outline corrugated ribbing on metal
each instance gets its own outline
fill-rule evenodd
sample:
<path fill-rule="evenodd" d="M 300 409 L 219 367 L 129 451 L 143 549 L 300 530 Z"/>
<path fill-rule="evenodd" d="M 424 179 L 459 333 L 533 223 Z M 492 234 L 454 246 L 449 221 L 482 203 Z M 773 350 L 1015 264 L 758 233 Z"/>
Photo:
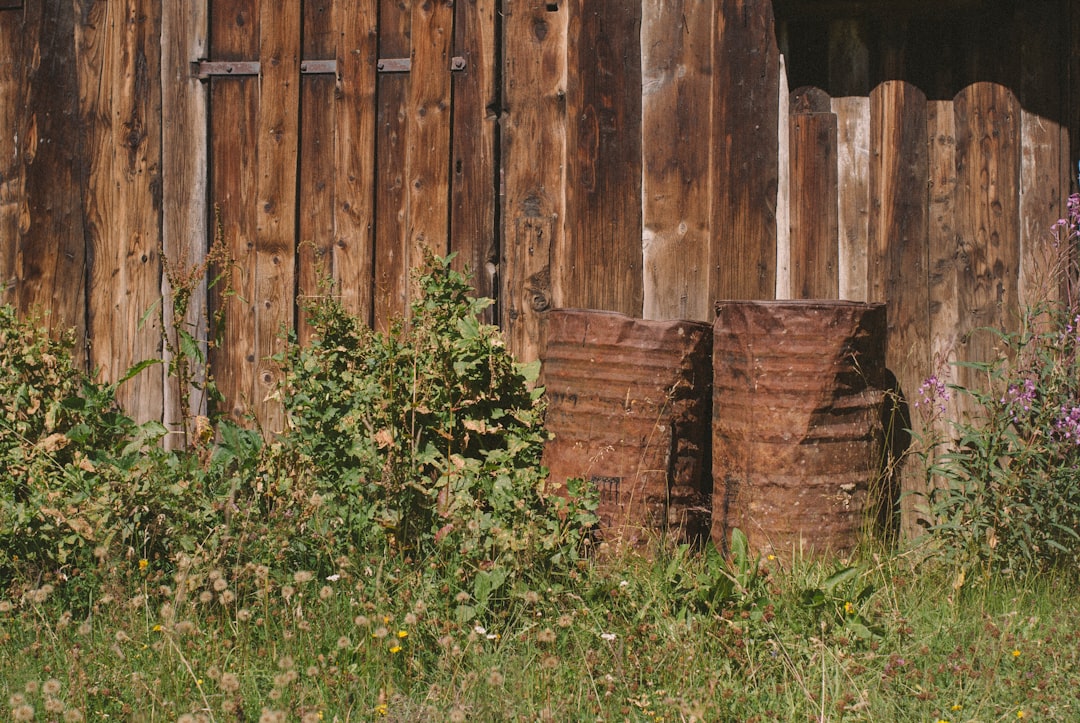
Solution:
<path fill-rule="evenodd" d="M 689 321 L 646 321 L 611 312 L 556 309 L 548 314 L 542 372 L 548 400 L 547 427 L 555 436 L 545 449 L 544 461 L 555 484 L 580 476 L 600 490 L 601 533 L 605 538 L 635 544 L 646 540 L 649 530 L 683 539 L 705 534 L 709 509 L 707 499 L 709 480 L 706 465 L 709 441 L 712 330 L 709 324 Z"/>

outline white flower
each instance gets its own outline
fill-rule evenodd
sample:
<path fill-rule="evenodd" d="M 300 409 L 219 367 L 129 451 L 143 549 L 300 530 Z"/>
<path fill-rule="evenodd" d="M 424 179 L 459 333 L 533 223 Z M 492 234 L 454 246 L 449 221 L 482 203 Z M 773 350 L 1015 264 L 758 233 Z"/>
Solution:
<path fill-rule="evenodd" d="M 622 588 L 626 587 L 630 584 L 627 580 L 622 580 L 621 582 L 620 580 L 619 587 Z"/>
<path fill-rule="evenodd" d="M 478 625 L 474 627 L 474 631 L 479 635 L 483 635 L 487 633 L 486 629 L 479 625 Z"/>
<path fill-rule="evenodd" d="M 618 636 L 614 633 L 602 633 L 600 636 L 602 639 L 609 642 L 615 640 Z"/>
<path fill-rule="evenodd" d="M 328 576 L 325 579 L 328 581 L 335 582 L 339 580 L 341 575 L 337 574 L 333 574 Z"/>

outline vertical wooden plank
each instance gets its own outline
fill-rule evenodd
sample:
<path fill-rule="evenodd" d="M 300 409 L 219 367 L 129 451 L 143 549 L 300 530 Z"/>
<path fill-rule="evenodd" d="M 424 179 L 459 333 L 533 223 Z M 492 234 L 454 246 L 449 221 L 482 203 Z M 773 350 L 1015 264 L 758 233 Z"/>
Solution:
<path fill-rule="evenodd" d="M 867 254 L 869 214 L 869 150 L 870 116 L 869 97 L 832 98 L 832 109 L 837 119 L 837 149 L 839 202 L 838 211 L 839 244 L 838 253 L 838 270 L 839 298 L 864 302 L 867 298 Z"/>
<path fill-rule="evenodd" d="M 1080 4 L 1075 0 L 1069 0 L 1068 11 L 1069 22 L 1068 39 L 1068 69 L 1066 74 L 1068 79 L 1068 115 L 1069 141 L 1068 170 L 1072 192 L 1080 192 L 1080 171 L 1077 164 L 1080 159 Z"/>
<path fill-rule="evenodd" d="M 641 129 L 640 4 L 616 0 L 566 0 L 571 10 L 568 38 L 568 103 L 573 112 L 568 129 L 567 182 L 567 232 L 561 245 L 556 246 L 555 257 L 565 306 L 617 311 L 638 317 L 642 316 Z"/>
<path fill-rule="evenodd" d="M 20 135 L 20 123 L 23 113 L 22 69 L 25 63 L 24 38 L 22 23 L 23 13 L 0 12 L 0 303 L 11 303 L 14 299 L 15 286 L 17 282 L 16 265 L 16 252 L 18 244 L 20 211 L 22 206 L 23 188 Z"/>
<path fill-rule="evenodd" d="M 207 146 L 208 102 L 207 87 L 191 74 L 190 61 L 207 56 L 208 8 L 205 2 L 167 3 L 162 5 L 161 51 L 162 123 L 162 197 L 170 201 L 162 205 L 162 236 L 163 262 L 176 274 L 183 275 L 202 264 L 208 246 L 207 179 L 208 150 Z M 166 333 L 171 335 L 173 349 L 180 348 L 175 329 L 181 328 L 198 340 L 203 354 L 208 352 L 206 341 L 207 282 L 204 277 L 194 282 L 186 313 L 181 319 L 176 316 L 168 280 L 164 279 L 163 322 Z M 177 379 L 167 376 L 164 380 L 164 422 L 170 431 L 165 444 L 179 446 L 186 442 L 182 437 L 181 430 L 191 428 L 181 416 L 186 405 L 192 414 L 207 414 L 207 400 L 196 388 L 181 389 Z M 204 382 L 200 372 L 193 382 Z"/>
<path fill-rule="evenodd" d="M 911 398 L 928 374 L 929 354 L 928 245 L 927 193 L 928 165 L 926 99 L 920 90 L 903 81 L 889 81 L 878 86 L 871 92 L 871 140 L 869 246 L 872 257 L 869 263 L 868 294 L 870 301 L 886 301 L 889 327 L 886 354 L 887 367 L 895 375 L 899 392 Z M 901 534 L 911 537 L 918 534 L 925 514 L 924 482 L 909 457 L 895 472 L 901 493 Z M 893 433 L 900 433 L 907 419 L 893 419 Z"/>
<path fill-rule="evenodd" d="M 405 163 L 408 202 L 406 220 L 408 271 L 423 266 L 426 253 L 446 256 L 448 249 L 451 88 L 450 65 L 453 36 L 453 0 L 431 0 L 413 3 L 411 23 L 412 57 L 407 104 L 408 111 Z M 411 283 L 409 289 L 409 304 L 417 291 Z"/>
<path fill-rule="evenodd" d="M 776 215 L 776 270 L 775 299 L 791 299 L 791 279 L 790 270 L 791 256 L 790 233 L 791 229 L 790 200 L 790 96 L 787 71 L 784 56 L 780 54 L 779 61 L 778 115 L 777 133 L 778 137 L 778 152 L 777 169 L 778 181 Z"/>
<path fill-rule="evenodd" d="M 793 92 L 790 134 L 790 291 L 796 299 L 838 299 L 838 251 L 837 118 L 829 111 L 830 101 L 824 92 L 814 89 Z"/>
<path fill-rule="evenodd" d="M 19 311 L 49 313 L 43 321 L 53 330 L 73 328 L 80 343 L 74 351 L 77 364 L 85 365 L 86 311 L 86 239 L 83 224 L 80 122 L 78 112 L 78 79 L 72 69 L 76 67 L 74 3 L 62 0 L 49 0 L 28 4 L 24 11 L 24 57 L 32 60 L 24 65 L 22 115 L 19 124 L 24 195 L 19 214 L 19 233 L 15 263 L 16 286 L 15 301 Z"/>
<path fill-rule="evenodd" d="M 956 209 L 957 229 L 960 241 L 958 287 L 960 348 L 957 355 L 964 361 L 988 362 L 997 358 L 998 340 L 987 328 L 1005 332 L 1017 329 L 1019 252 L 1020 109 L 1015 97 L 1009 89 L 993 83 L 977 83 L 961 91 L 954 99 L 957 147 L 956 152 L 958 175 Z M 960 369 L 959 380 L 966 388 L 984 385 L 985 377 L 975 370 Z"/>
<path fill-rule="evenodd" d="M 160 18 L 151 0 L 127 0 L 111 3 L 101 0 L 78 0 L 76 32 L 81 114 L 83 119 L 88 167 L 85 201 L 86 226 L 90 264 L 87 325 L 90 342 L 90 367 L 100 370 L 105 380 L 115 381 L 137 362 L 161 357 L 160 170 Z M 138 421 L 163 418 L 163 377 L 158 369 L 141 373 L 118 389 L 118 402 Z"/>
<path fill-rule="evenodd" d="M 959 239 L 955 225 L 955 198 L 957 181 L 955 119 L 951 100 L 927 102 L 927 137 L 929 180 L 928 187 L 928 264 L 929 357 L 926 377 L 934 376 L 948 386 L 959 382 L 959 369 L 956 365 L 958 347 L 959 309 L 957 304 Z M 917 399 L 909 399 L 909 411 L 922 436 L 923 443 L 953 441 L 957 433 L 951 421 L 959 419 L 961 396 L 950 393 L 948 400 L 936 399 L 936 406 L 928 408 Z M 949 481 L 935 476 L 928 481 L 934 488 L 946 488 Z M 925 449 L 932 456 L 938 454 L 938 449 Z M 916 389 L 911 389 L 908 396 L 916 396 Z M 926 521 L 933 522 L 932 515 L 926 514 Z"/>
<path fill-rule="evenodd" d="M 642 129 L 643 317 L 650 319 L 691 319 L 711 321 L 714 307 L 708 294 L 710 257 L 710 188 L 701 180 L 709 177 L 709 153 L 700 146 L 700 139 L 708 137 L 711 104 L 713 15 L 711 0 L 647 0 L 643 4 L 641 34 L 642 97 Z"/>
<path fill-rule="evenodd" d="M 376 173 L 373 322 L 376 329 L 386 331 L 393 318 L 403 316 L 407 305 L 408 259 L 405 246 L 406 234 L 407 195 L 405 176 L 408 73 L 380 73 L 377 82 L 377 102 Z M 410 30 L 411 14 L 407 4 L 398 0 L 379 0 L 378 58 L 402 58 L 410 56 Z"/>
<path fill-rule="evenodd" d="M 337 0 L 334 4 L 334 26 L 339 32 L 336 47 L 338 73 L 334 107 L 334 199 L 334 243 L 332 251 L 333 276 L 345 307 L 370 322 L 372 317 L 374 223 L 375 219 L 375 104 L 377 45 L 376 29 L 378 0 Z"/>
<path fill-rule="evenodd" d="M 566 151 L 566 57 L 568 2 L 550 3 L 539 0 L 504 0 L 504 108 L 502 146 L 504 185 L 500 309 L 501 324 L 510 349 L 522 362 L 537 359 L 543 344 L 541 319 L 544 311 L 561 302 L 558 291 L 553 289 L 551 249 L 562 246 L 563 220 L 566 216 L 564 162 Z"/>
<path fill-rule="evenodd" d="M 254 410 L 252 393 L 257 360 L 255 325 L 255 208 L 257 200 L 256 146 L 259 103 L 259 82 L 257 78 L 230 78 L 212 79 L 210 94 L 210 153 L 211 179 L 210 197 L 216 208 L 217 221 L 233 265 L 228 280 L 211 291 L 211 304 L 222 316 L 221 343 L 211 346 L 212 373 L 224 400 L 221 410 L 240 422 Z M 248 60 L 259 57 L 258 0 L 214 0 L 214 12 L 210 14 L 210 57 L 219 60 Z M 223 269 L 214 269 L 212 274 L 224 273 Z"/>
<path fill-rule="evenodd" d="M 296 280 L 297 298 L 296 335 L 301 342 L 307 341 L 311 333 L 304 307 L 315 296 L 322 292 L 320 282 L 332 274 L 332 250 L 335 238 L 334 211 L 337 204 L 335 196 L 335 95 L 336 77 L 324 74 L 300 76 L 300 127 L 297 202 L 298 217 L 297 224 Z M 333 4 L 330 0 L 307 0 L 303 5 L 301 52 L 302 61 L 335 58 L 337 33 L 334 29 Z"/>
<path fill-rule="evenodd" d="M 455 55 L 461 55 L 466 63 L 464 71 L 453 74 L 453 98 L 450 250 L 457 254 L 454 261 L 455 268 L 470 270 L 477 296 L 497 298 L 498 246 L 496 236 L 497 153 L 496 134 L 500 101 L 497 84 L 499 69 L 497 62 L 497 0 L 473 0 L 455 3 Z M 485 321 L 491 323 L 496 320 L 494 307 L 485 310 Z"/>
<path fill-rule="evenodd" d="M 279 401 L 273 399 L 280 379 L 280 367 L 270 358 L 283 349 L 282 332 L 293 327 L 295 303 L 294 282 L 298 158 L 301 4 L 264 2 L 260 8 L 260 99 L 257 142 L 257 184 L 255 272 L 255 385 L 251 392 L 256 419 L 265 431 L 277 432 L 283 428 L 283 411 Z"/>
<path fill-rule="evenodd" d="M 1018 297 L 1023 308 L 1057 299 L 1059 295 L 1058 279 L 1053 278 L 1054 249 L 1048 241 L 1050 227 L 1064 215 L 1066 198 L 1069 194 L 1069 170 L 1067 161 L 1068 132 L 1064 123 L 1067 113 L 1067 95 L 1064 38 L 1060 30 L 1063 5 L 1059 0 L 1034 0 L 1017 7 L 1014 27 L 1020 52 L 1018 99 L 1022 108 L 1020 121 L 1021 153 L 1019 213 L 1020 221 Z"/>
<path fill-rule="evenodd" d="M 775 294 L 776 211 L 778 176 L 778 111 L 779 55 L 775 38 L 771 0 L 718 0 L 714 69 L 712 157 L 713 161 L 713 272 L 710 278 L 710 298 L 767 299 Z"/>

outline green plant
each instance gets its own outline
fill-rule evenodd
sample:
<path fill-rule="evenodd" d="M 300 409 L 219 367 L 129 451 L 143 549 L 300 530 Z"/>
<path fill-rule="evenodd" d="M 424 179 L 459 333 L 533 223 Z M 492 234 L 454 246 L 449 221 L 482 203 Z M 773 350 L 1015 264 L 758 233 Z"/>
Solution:
<path fill-rule="evenodd" d="M 952 444 L 937 444 L 939 453 L 927 472 L 946 483 L 934 492 L 932 500 L 937 523 L 932 529 L 964 573 L 969 570 L 1022 572 L 1056 566 L 1073 566 L 1080 558 L 1080 301 L 1074 291 L 1077 276 L 1075 249 L 1080 231 L 1080 195 L 1069 199 L 1069 216 L 1057 224 L 1055 240 L 1062 261 L 1053 279 L 1065 293 L 1026 312 L 1023 331 L 1013 335 L 998 334 L 1004 352 L 998 360 L 987 363 L 963 363 L 986 379 L 981 388 L 952 388 L 970 401 L 976 412 L 971 418 L 954 423 Z M 932 408 L 946 392 L 934 378 L 921 389 L 923 408 Z"/>
<path fill-rule="evenodd" d="M 595 516 L 581 486 L 552 490 L 540 463 L 544 440 L 542 389 L 533 388 L 539 365 L 519 365 L 505 349 L 498 329 L 478 319 L 491 300 L 472 298 L 466 277 L 450 267 L 450 259 L 430 258 L 428 269 L 415 280 L 420 293 L 407 320 L 396 322 L 387 334 L 375 333 L 328 294 L 307 311 L 316 337 L 308 345 L 289 347 L 284 397 L 290 427 L 281 442 L 300 467 L 311 470 L 313 488 L 341 549 L 385 548 L 419 560 L 435 557 L 462 570 L 460 584 L 472 594 L 480 608 L 509 581 L 534 572 L 571 570 Z"/>

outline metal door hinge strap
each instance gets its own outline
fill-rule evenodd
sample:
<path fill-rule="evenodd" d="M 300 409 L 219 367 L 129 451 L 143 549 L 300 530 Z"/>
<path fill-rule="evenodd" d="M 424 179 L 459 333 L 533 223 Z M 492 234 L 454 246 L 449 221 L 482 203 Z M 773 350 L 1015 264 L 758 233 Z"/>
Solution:
<path fill-rule="evenodd" d="M 260 71 L 260 61 L 222 61 L 200 60 L 192 63 L 192 72 L 195 77 L 201 80 L 222 76 L 257 76 Z M 328 60 L 312 60 L 302 61 L 300 65 L 300 74 L 337 74 L 337 62 L 334 58 Z M 383 73 L 400 73 L 409 72 L 411 68 L 411 58 L 385 58 L 377 60 L 376 71 Z M 451 58 L 450 71 L 463 71 L 466 67 L 466 59 L 460 55 Z"/>
<path fill-rule="evenodd" d="M 193 63 L 193 73 L 196 78 L 203 80 L 217 76 L 257 76 L 260 71 L 260 61 L 219 61 L 201 60 Z M 327 60 L 310 60 L 302 61 L 300 65 L 300 74 L 335 74 L 337 70 L 337 62 L 334 58 Z"/>

